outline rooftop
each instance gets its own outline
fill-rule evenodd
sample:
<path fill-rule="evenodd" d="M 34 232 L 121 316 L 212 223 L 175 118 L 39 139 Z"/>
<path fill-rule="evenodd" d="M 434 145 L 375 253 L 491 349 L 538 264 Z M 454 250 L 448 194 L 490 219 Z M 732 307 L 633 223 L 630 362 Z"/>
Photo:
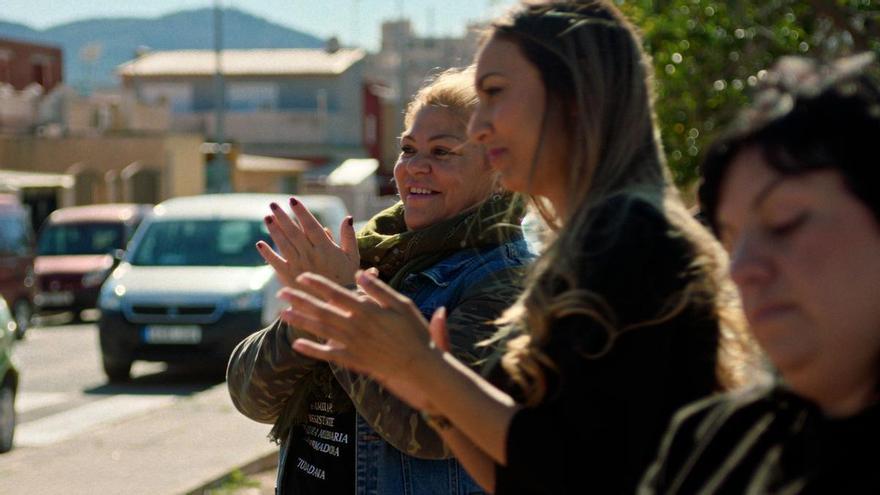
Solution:
<path fill-rule="evenodd" d="M 221 66 L 225 76 L 306 76 L 310 75 L 325 76 L 333 76 L 340 75 L 366 56 L 362 49 L 340 49 L 331 53 L 323 49 L 252 49 L 250 50 L 223 50 L 221 58 Z M 137 59 L 126 62 L 117 68 L 117 73 L 123 77 L 170 77 L 193 76 L 214 76 L 216 64 L 215 52 L 211 50 L 179 50 L 151 52 Z"/>
<path fill-rule="evenodd" d="M 50 219 L 52 223 L 106 222 L 126 222 L 134 218 L 141 217 L 151 210 L 151 205 L 121 203 L 119 204 L 99 204 L 80 206 L 67 207 L 56 210 L 51 214 Z"/>

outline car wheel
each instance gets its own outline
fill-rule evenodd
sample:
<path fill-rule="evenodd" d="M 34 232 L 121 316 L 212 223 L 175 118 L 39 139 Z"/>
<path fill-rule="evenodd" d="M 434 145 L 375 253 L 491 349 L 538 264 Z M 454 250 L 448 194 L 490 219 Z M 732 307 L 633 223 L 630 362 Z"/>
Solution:
<path fill-rule="evenodd" d="M 14 404 L 14 390 L 10 382 L 0 386 L 0 453 L 7 452 L 12 449 L 15 426 L 16 422 Z"/>
<path fill-rule="evenodd" d="M 120 383 L 130 381 L 130 373 L 132 362 L 130 361 L 115 361 L 104 358 L 103 361 L 103 367 L 109 382 L 114 383 Z"/>
<path fill-rule="evenodd" d="M 17 339 L 22 339 L 30 325 L 32 319 L 33 313 L 32 307 L 28 301 L 23 299 L 20 299 L 14 303 L 12 310 L 17 327 L 16 334 L 15 333 Z"/>

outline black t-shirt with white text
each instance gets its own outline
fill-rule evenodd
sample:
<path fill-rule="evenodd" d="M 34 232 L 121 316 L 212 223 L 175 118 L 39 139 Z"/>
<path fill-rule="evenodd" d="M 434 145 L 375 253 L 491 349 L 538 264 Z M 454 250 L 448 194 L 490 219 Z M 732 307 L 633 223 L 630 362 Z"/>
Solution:
<path fill-rule="evenodd" d="M 332 401 L 328 399 L 321 399 L 310 402 L 307 420 L 304 424 L 295 426 L 291 436 L 291 443 L 285 463 L 284 483 L 285 493 L 300 495 L 335 494 L 353 494 L 355 490 L 355 423 L 356 413 L 353 407 L 343 412 L 337 412 Z"/>

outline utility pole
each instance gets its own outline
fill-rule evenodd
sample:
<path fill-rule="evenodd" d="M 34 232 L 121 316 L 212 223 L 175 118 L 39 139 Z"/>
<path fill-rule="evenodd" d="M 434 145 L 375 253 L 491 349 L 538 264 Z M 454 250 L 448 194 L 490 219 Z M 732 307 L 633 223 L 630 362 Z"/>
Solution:
<path fill-rule="evenodd" d="M 232 191 L 230 165 L 226 157 L 230 147 L 225 141 L 224 117 L 225 109 L 225 93 L 222 62 L 223 36 L 222 15 L 222 9 L 220 5 L 220 0 L 214 0 L 214 40 L 215 62 L 214 84 L 215 96 L 215 130 L 214 137 L 215 143 L 213 157 L 206 170 L 206 191 L 210 193 L 228 192 Z"/>

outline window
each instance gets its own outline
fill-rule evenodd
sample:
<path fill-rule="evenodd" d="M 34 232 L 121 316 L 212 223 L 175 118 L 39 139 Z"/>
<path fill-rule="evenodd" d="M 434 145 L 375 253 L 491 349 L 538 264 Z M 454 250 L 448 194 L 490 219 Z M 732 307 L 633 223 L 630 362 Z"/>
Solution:
<path fill-rule="evenodd" d="M 5 49 L 0 48 L 0 83 L 11 83 L 11 69 L 10 69 L 12 54 L 11 50 Z"/>
<path fill-rule="evenodd" d="M 0 214 L 0 253 L 7 254 L 19 254 L 27 251 L 29 242 L 29 238 L 27 233 L 26 220 L 23 214 L 12 213 Z"/>
<path fill-rule="evenodd" d="M 187 83 L 167 82 L 163 83 L 145 82 L 137 81 L 136 67 L 134 68 L 135 73 L 132 77 L 134 86 L 139 89 L 139 95 L 142 100 L 151 104 L 157 104 L 166 100 L 170 105 L 173 113 L 185 113 L 193 111 L 193 90 L 191 85 Z"/>
<path fill-rule="evenodd" d="M 150 225 L 136 248 L 131 261 L 133 265 L 158 266 L 257 266 L 265 263 L 253 245 L 260 240 L 272 243 L 263 221 L 245 220 L 168 220 L 155 222 Z"/>
<path fill-rule="evenodd" d="M 123 223 L 82 223 L 80 224 L 63 224 L 49 225 L 40 233 L 37 251 L 37 255 L 71 255 L 106 254 L 125 247 L 125 236 Z"/>
<path fill-rule="evenodd" d="M 277 84 L 264 83 L 258 82 L 233 82 L 227 84 L 227 106 L 230 110 L 242 112 L 276 110 L 278 106 L 278 94 L 279 92 Z"/>

